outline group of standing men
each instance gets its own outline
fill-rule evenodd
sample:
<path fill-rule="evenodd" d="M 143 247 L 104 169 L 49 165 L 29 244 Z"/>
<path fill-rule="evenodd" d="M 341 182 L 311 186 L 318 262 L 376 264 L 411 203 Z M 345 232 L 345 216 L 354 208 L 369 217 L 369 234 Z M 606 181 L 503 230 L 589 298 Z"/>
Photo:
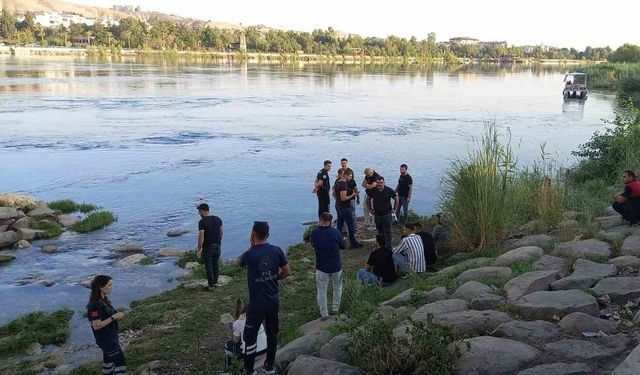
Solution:
<path fill-rule="evenodd" d="M 371 226 L 373 222 L 379 234 L 384 234 L 389 245 L 392 239 L 391 227 L 395 216 L 401 224 L 406 223 L 413 187 L 412 177 L 408 173 L 408 167 L 404 163 L 400 167 L 400 176 L 395 190 L 387 186 L 385 178 L 369 167 L 364 169 L 364 176 L 361 186 L 365 189 L 366 196 L 363 207 L 365 225 Z M 361 247 L 356 238 L 356 205 L 360 203 L 360 192 L 347 158 L 342 158 L 341 167 L 338 171 L 336 180 L 332 190 L 329 175 L 333 163 L 329 160 L 325 160 L 323 168 L 317 174 L 313 191 L 318 196 L 318 217 L 330 212 L 330 195 L 334 196 L 337 215 L 337 228 L 341 233 L 346 223 L 351 248 L 357 248 Z"/>

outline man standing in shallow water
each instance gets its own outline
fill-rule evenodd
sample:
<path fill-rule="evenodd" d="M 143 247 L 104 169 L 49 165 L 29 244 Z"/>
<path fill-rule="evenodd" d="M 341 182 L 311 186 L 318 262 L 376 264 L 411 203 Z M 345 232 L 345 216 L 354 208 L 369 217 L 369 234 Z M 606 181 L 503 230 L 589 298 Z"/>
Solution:
<path fill-rule="evenodd" d="M 251 248 L 241 255 L 238 259 L 238 266 L 247 268 L 247 279 L 249 294 L 249 305 L 247 309 L 243 338 L 245 345 L 244 365 L 246 374 L 251 375 L 254 371 L 257 337 L 260 327 L 263 321 L 267 337 L 267 354 L 263 369 L 266 374 L 275 374 L 274 364 L 277 347 L 279 300 L 279 291 L 278 280 L 286 278 L 293 275 L 285 255 L 281 248 L 271 245 L 267 241 L 269 234 L 269 226 L 267 222 L 256 221 L 253 226 L 250 239 Z"/>

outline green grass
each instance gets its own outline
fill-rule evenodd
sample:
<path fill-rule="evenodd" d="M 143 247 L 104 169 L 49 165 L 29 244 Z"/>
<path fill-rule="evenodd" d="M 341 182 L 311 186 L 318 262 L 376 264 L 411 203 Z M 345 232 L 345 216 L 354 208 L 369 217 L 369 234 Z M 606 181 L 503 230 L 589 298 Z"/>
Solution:
<path fill-rule="evenodd" d="M 70 333 L 68 323 L 74 312 L 68 309 L 64 309 L 52 313 L 36 312 L 25 315 L 1 327 L 0 328 L 0 358 L 6 358 L 14 355 L 23 354 L 32 344 L 37 343 L 44 345 L 54 344 L 57 345 L 65 343 L 68 338 Z"/>
<path fill-rule="evenodd" d="M 0 255 L 0 265 L 4 265 L 9 263 L 15 259 L 15 257 L 10 255 Z"/>
<path fill-rule="evenodd" d="M 117 220 L 116 216 L 112 212 L 106 211 L 98 211 L 90 214 L 86 217 L 80 222 L 71 227 L 72 230 L 79 233 L 86 233 L 101 229 L 111 224 Z"/>
<path fill-rule="evenodd" d="M 47 204 L 52 209 L 63 214 L 67 214 L 75 212 L 89 213 L 98 209 L 98 206 L 92 204 L 84 203 L 78 204 L 71 199 L 55 200 Z"/>
<path fill-rule="evenodd" d="M 562 214 L 564 207 L 564 188 L 561 181 L 549 178 L 557 169 L 555 163 L 549 160 L 543 144 L 540 159 L 529 168 L 523 168 L 518 165 L 511 147 L 510 136 L 505 138 L 498 133 L 494 124 L 490 124 L 485 127 L 485 133 L 481 138 L 475 141 L 466 158 L 457 159 L 452 162 L 443 179 L 443 208 L 449 228 L 451 246 L 459 251 L 481 251 L 498 246 L 521 225 L 532 219 L 537 219 L 545 226 L 554 226 Z"/>
<path fill-rule="evenodd" d="M 510 265 L 511 270 L 513 271 L 512 276 L 515 277 L 524 273 L 535 271 L 534 267 L 533 267 L 532 263 L 525 261 L 520 261 L 514 263 Z"/>
<path fill-rule="evenodd" d="M 431 321 L 425 324 L 418 322 L 413 322 L 409 325 L 408 333 L 411 338 L 405 337 L 394 337 L 392 332 L 397 323 L 394 319 L 385 319 L 379 316 L 374 316 L 367 325 L 366 329 L 354 330 L 352 342 L 347 348 L 348 362 L 362 369 L 364 373 L 375 374 L 431 374 L 438 375 L 453 374 L 455 361 L 460 354 L 459 347 L 455 344 L 459 338 L 451 328 L 438 325 Z"/>
<path fill-rule="evenodd" d="M 41 237 L 46 239 L 53 238 L 60 236 L 64 231 L 64 227 L 60 224 L 56 222 L 45 219 L 41 220 L 33 217 L 29 219 L 29 226 L 31 229 L 44 230 L 45 232 Z"/>

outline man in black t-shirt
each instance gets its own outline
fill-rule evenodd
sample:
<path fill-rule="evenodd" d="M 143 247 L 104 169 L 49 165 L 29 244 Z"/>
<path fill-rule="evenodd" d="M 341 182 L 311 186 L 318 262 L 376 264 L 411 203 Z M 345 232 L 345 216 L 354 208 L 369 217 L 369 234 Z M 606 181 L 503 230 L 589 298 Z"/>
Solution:
<path fill-rule="evenodd" d="M 351 209 L 351 199 L 357 194 L 349 189 L 348 182 L 353 178 L 351 170 L 341 171 L 339 173 L 340 179 L 334 184 L 334 192 L 336 201 L 337 219 L 337 229 L 342 233 L 343 226 L 346 222 L 348 231 L 350 243 L 350 247 L 353 249 L 361 247 L 355 236 L 355 223 Z"/>
<path fill-rule="evenodd" d="M 400 169 L 400 174 L 397 186 L 395 190 L 398 195 L 399 199 L 399 204 L 397 208 L 396 215 L 398 217 L 400 224 L 405 225 L 408 215 L 408 208 L 412 193 L 412 189 L 413 181 L 411 176 L 407 172 L 408 168 L 407 164 L 401 164 Z M 399 211 L 402 209 L 402 212 Z"/>
<path fill-rule="evenodd" d="M 374 220 L 378 234 L 384 234 L 387 242 L 390 246 L 392 242 L 392 234 L 391 230 L 392 220 L 392 215 L 397 209 L 399 200 L 394 190 L 386 186 L 385 183 L 384 177 L 378 176 L 376 183 L 376 188 L 367 191 L 367 197 L 365 203 L 370 211 L 374 214 Z M 393 200 L 393 207 L 391 201 Z"/>
<path fill-rule="evenodd" d="M 244 365 L 246 374 L 253 375 L 257 343 L 257 337 L 263 321 L 267 339 L 267 353 L 264 365 L 264 374 L 275 374 L 275 359 L 277 348 L 277 338 L 279 327 L 278 317 L 279 309 L 279 288 L 278 281 L 293 275 L 285 255 L 281 248 L 268 243 L 269 227 L 267 222 L 256 221 L 253 226 L 250 241 L 252 247 L 238 258 L 238 266 L 247 268 L 247 279 L 249 294 L 249 302 L 243 334 L 243 340 L 245 344 L 245 350 Z"/>
<path fill-rule="evenodd" d="M 353 216 L 353 220 L 355 224 L 357 219 L 356 210 L 356 205 L 359 204 L 360 197 L 359 192 L 355 178 L 355 174 L 351 168 L 349 168 L 349 164 L 348 159 L 342 157 L 341 162 L 341 169 L 345 172 L 349 171 L 352 177 L 347 183 L 349 190 L 349 194 L 355 193 L 349 202 L 351 211 Z M 357 233 L 357 227 L 354 223 L 354 231 Z"/>
<path fill-rule="evenodd" d="M 210 215 L 209 211 L 209 207 L 205 202 L 197 206 L 201 219 L 198 224 L 198 239 L 197 254 L 203 258 L 209 288 L 213 288 L 217 285 L 219 273 L 219 260 L 221 253 L 221 242 L 223 234 L 223 227 L 221 219 L 216 216 Z"/>
<path fill-rule="evenodd" d="M 329 194 L 330 190 L 330 186 L 329 175 L 328 173 L 331 169 L 332 164 L 330 160 L 325 160 L 323 169 L 320 170 L 317 175 L 315 180 L 313 192 L 317 194 L 318 200 L 318 217 L 320 217 L 323 212 L 330 212 L 330 196 Z"/>
<path fill-rule="evenodd" d="M 362 185 L 366 192 L 376 188 L 376 181 L 379 176 L 377 172 L 373 169 L 368 167 L 364 171 L 364 177 L 362 183 Z M 363 205 L 364 219 L 364 225 L 372 229 L 373 225 L 373 217 L 368 208 L 366 204 Z"/>

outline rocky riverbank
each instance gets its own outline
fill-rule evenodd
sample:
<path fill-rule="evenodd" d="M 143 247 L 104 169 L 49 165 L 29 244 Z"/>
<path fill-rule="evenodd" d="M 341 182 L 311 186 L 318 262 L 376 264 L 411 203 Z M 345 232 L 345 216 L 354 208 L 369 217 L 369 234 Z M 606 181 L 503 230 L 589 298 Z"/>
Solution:
<path fill-rule="evenodd" d="M 358 363 L 358 356 L 349 351 L 361 344 L 363 332 L 375 322 L 391 322 L 389 341 L 383 349 L 398 354 L 392 349 L 402 343 L 410 345 L 421 355 L 421 343 L 412 343 L 417 325 L 449 327 L 458 338 L 449 347 L 459 349 L 450 366 L 442 368 L 443 373 L 470 374 L 640 374 L 640 348 L 636 330 L 640 321 L 638 302 L 640 295 L 640 228 L 627 226 L 614 213 L 596 219 L 600 230 L 594 238 L 576 238 L 572 241 L 564 241 L 558 230 L 515 236 L 493 253 L 455 255 L 441 261 L 439 271 L 400 281 L 388 288 L 359 288 L 353 281 L 356 269 L 364 263 L 372 246 L 373 233 L 361 227 L 358 236 L 365 246 L 361 251 L 346 250 L 342 253 L 346 280 L 341 315 L 326 321 L 319 320 L 315 299 L 315 282 L 313 274 L 313 251 L 307 243 L 289 248 L 288 257 L 294 271 L 294 278 L 281 283 L 281 331 L 277 362 L 281 374 L 345 374 L 376 373 L 368 363 Z M 212 292 L 203 291 L 197 283 L 134 303 L 123 323 L 124 331 L 137 330 L 142 333 L 131 342 L 127 352 L 129 361 L 142 374 L 183 374 L 222 370 L 222 345 L 228 336 L 225 326 L 234 298 L 246 297 L 246 276 L 242 270 L 225 268 L 225 285 Z M 86 366 L 74 371 L 75 375 L 89 373 L 94 367 Z M 220 316 L 220 323 L 211 323 L 212 316 Z M 385 359 L 380 357 L 377 369 L 384 364 Z M 580 213 L 569 213 L 564 216 L 570 217 Z M 190 268 L 202 267 L 191 263 Z"/>

